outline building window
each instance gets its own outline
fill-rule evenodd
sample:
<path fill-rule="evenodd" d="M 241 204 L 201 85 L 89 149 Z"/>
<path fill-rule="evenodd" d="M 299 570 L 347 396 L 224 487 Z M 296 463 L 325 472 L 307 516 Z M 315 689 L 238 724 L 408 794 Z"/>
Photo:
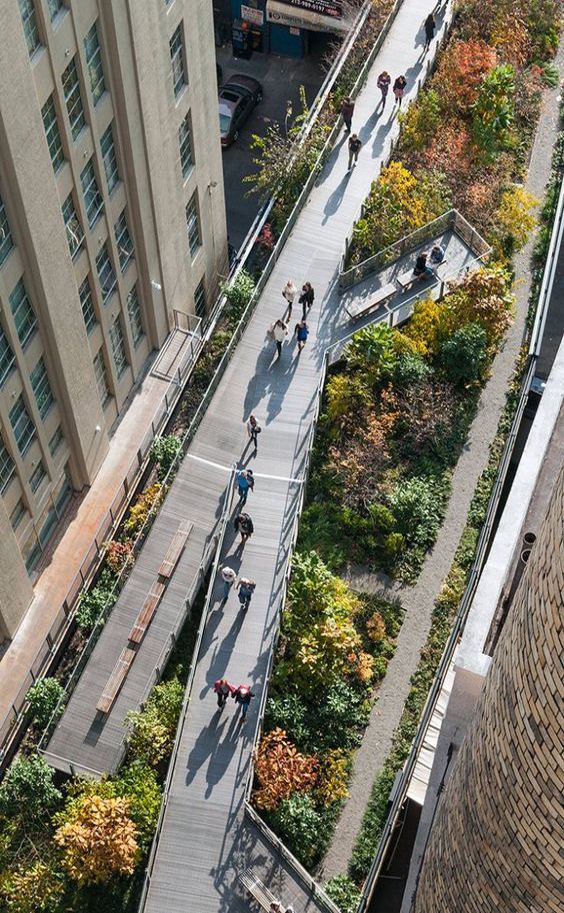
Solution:
<path fill-rule="evenodd" d="M 92 228 L 102 213 L 104 206 L 102 198 L 97 184 L 93 161 L 92 157 L 82 171 L 80 177 L 89 227 Z"/>
<path fill-rule="evenodd" d="M 182 27 L 181 22 L 171 37 L 169 44 L 172 67 L 172 74 L 174 93 L 176 97 L 181 93 L 184 87 L 188 83 L 185 66 L 183 40 Z"/>
<path fill-rule="evenodd" d="M 81 249 L 84 239 L 84 234 L 76 212 L 71 192 L 67 198 L 62 208 L 63 219 L 65 224 L 69 249 L 72 259 L 75 258 Z"/>
<path fill-rule="evenodd" d="M 179 128 L 179 134 L 180 156 L 182 174 L 185 179 L 192 169 L 194 165 L 192 134 L 190 114 L 189 112 L 182 122 Z"/>
<path fill-rule="evenodd" d="M 142 316 L 137 291 L 137 287 L 133 286 L 127 297 L 127 307 L 134 346 L 137 346 L 144 335 Z"/>
<path fill-rule="evenodd" d="M 31 0 L 19 0 L 19 4 L 23 25 L 24 32 L 27 46 L 30 58 L 34 54 L 40 44 L 39 35 L 34 4 Z"/>
<path fill-rule="evenodd" d="M 93 361 L 94 370 L 100 399 L 103 408 L 105 407 L 111 396 L 109 388 L 105 363 L 102 349 L 100 349 Z"/>
<path fill-rule="evenodd" d="M 10 515 L 10 520 L 11 526 L 14 531 L 17 529 L 26 513 L 26 508 L 22 498 L 21 497 L 13 510 Z"/>
<path fill-rule="evenodd" d="M 49 13 L 51 21 L 55 19 L 59 12 L 64 9 L 64 5 L 63 0 L 47 0 L 48 4 Z"/>
<path fill-rule="evenodd" d="M 109 331 L 112 353 L 118 378 L 121 378 L 128 365 L 126 354 L 120 316 L 118 313 Z"/>
<path fill-rule="evenodd" d="M 0 197 L 0 265 L 2 265 L 9 253 L 13 247 L 13 243 L 6 211 L 2 200 Z"/>
<path fill-rule="evenodd" d="M 94 105 L 95 106 L 106 90 L 104 79 L 101 51 L 97 31 L 97 23 L 94 23 L 84 39 L 84 45 Z"/>
<path fill-rule="evenodd" d="M 118 251 L 120 267 L 123 274 L 129 262 L 134 257 L 134 250 L 133 245 L 128 228 L 126 214 L 124 210 L 114 226 L 115 236 Z"/>
<path fill-rule="evenodd" d="M 58 125 L 53 95 L 50 97 L 42 108 L 42 117 L 52 163 L 55 173 L 60 169 L 65 159 Z"/>
<path fill-rule="evenodd" d="M 0 493 L 3 494 L 9 485 L 15 473 L 15 464 L 6 447 L 2 438 L 0 436 Z"/>
<path fill-rule="evenodd" d="M 15 287 L 9 297 L 12 312 L 21 346 L 25 349 L 36 331 L 37 325 L 37 319 L 30 302 L 24 284 L 23 279 L 20 279 Z"/>
<path fill-rule="evenodd" d="M 54 402 L 54 398 L 52 392 L 49 382 L 47 370 L 42 356 L 31 373 L 30 379 L 40 416 L 44 420 Z"/>
<path fill-rule="evenodd" d="M 120 181 L 112 127 L 111 123 L 101 137 L 100 143 L 103 161 L 109 195 Z"/>
<path fill-rule="evenodd" d="M 71 128 L 72 137 L 75 141 L 86 123 L 81 95 L 79 80 L 74 57 L 63 73 L 62 78 L 63 91 Z"/>
<path fill-rule="evenodd" d="M 206 303 L 205 280 L 202 278 L 196 289 L 194 297 L 195 313 L 197 317 L 202 318 L 206 315 Z"/>
<path fill-rule="evenodd" d="M 190 252 L 193 259 L 201 245 L 200 227 L 199 224 L 197 198 L 195 192 L 186 206 L 186 222 Z"/>
<path fill-rule="evenodd" d="M 2 327 L 0 325 L 0 385 L 1 387 L 10 374 L 15 364 L 15 357 L 7 338 Z"/>
<path fill-rule="evenodd" d="M 34 494 L 36 493 L 46 476 L 46 471 L 42 461 L 40 462 L 31 475 L 29 480 L 31 489 Z"/>
<path fill-rule="evenodd" d="M 49 449 L 51 457 L 54 457 L 57 451 L 64 440 L 63 432 L 61 426 L 58 427 L 49 441 Z"/>
<path fill-rule="evenodd" d="M 96 263 L 97 271 L 102 293 L 103 302 L 106 303 L 115 289 L 117 282 L 116 275 L 110 257 L 107 243 L 105 243 L 96 258 Z"/>
<path fill-rule="evenodd" d="M 97 322 L 96 316 L 93 303 L 89 278 L 87 276 L 79 288 L 79 294 L 83 316 L 88 335 L 90 334 Z"/>
<path fill-rule="evenodd" d="M 24 403 L 23 397 L 20 395 L 18 399 L 10 411 L 9 416 L 10 421 L 18 448 L 22 456 L 26 453 L 35 435 L 35 426 L 30 418 Z"/>

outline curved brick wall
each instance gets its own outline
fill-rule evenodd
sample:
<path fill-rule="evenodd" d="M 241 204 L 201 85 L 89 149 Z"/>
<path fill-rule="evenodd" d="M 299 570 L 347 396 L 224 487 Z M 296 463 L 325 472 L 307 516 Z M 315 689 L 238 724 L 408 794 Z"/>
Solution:
<path fill-rule="evenodd" d="M 564 685 L 561 662 L 564 656 L 563 609 L 564 579 L 564 473 L 552 494 L 550 510 L 541 528 L 497 648 L 485 686 L 454 767 L 434 823 L 420 875 L 415 907 L 416 913 L 563 913 L 564 907 L 564 864 L 560 856 L 564 843 L 564 814 L 562 800 L 564 789 Z"/>

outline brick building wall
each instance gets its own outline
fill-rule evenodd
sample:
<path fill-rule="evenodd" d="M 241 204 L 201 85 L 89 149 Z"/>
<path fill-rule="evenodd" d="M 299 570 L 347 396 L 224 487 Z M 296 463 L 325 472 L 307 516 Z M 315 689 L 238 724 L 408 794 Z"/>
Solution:
<path fill-rule="evenodd" d="M 564 589 L 564 471 L 554 488 L 547 517 L 543 523 L 503 631 L 485 685 L 441 801 L 425 853 L 414 907 L 415 913 L 558 913 L 564 909 L 564 866 L 561 855 L 564 844 L 564 677 L 561 670 L 564 653 L 563 609 Z"/>

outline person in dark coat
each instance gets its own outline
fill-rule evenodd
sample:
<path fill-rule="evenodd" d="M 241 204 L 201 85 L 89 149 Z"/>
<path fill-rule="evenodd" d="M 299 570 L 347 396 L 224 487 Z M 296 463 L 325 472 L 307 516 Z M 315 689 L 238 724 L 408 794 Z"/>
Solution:
<path fill-rule="evenodd" d="M 250 538 L 254 531 L 254 525 L 251 517 L 247 513 L 241 512 L 236 516 L 234 523 L 235 528 L 241 535 L 241 548 L 245 546 L 246 541 Z"/>
<path fill-rule="evenodd" d="M 344 121 L 347 134 L 350 134 L 351 130 L 352 119 L 354 112 L 355 105 L 353 101 L 348 97 L 346 97 L 343 102 L 341 108 L 341 113 Z"/>
<path fill-rule="evenodd" d="M 424 50 L 428 49 L 434 37 L 435 30 L 436 26 L 435 20 L 432 11 L 427 17 L 424 23 L 425 39 Z"/>
<path fill-rule="evenodd" d="M 395 98 L 395 104 L 401 107 L 402 100 L 407 83 L 407 81 L 404 75 L 399 75 L 396 79 L 393 86 L 393 91 Z"/>
<path fill-rule="evenodd" d="M 251 700 L 255 695 L 252 691 L 249 685 L 245 685 L 241 684 L 232 695 L 236 703 L 240 705 L 241 709 L 242 722 L 245 722 L 250 704 Z"/>
<path fill-rule="evenodd" d="M 306 314 L 313 304 L 315 295 L 314 290 L 310 282 L 308 281 L 304 283 L 299 299 L 299 303 L 302 304 L 302 319 L 306 320 Z"/>
<path fill-rule="evenodd" d="M 357 134 L 353 134 L 349 139 L 348 148 L 349 153 L 348 166 L 348 170 L 350 171 L 354 162 L 356 164 L 358 157 L 359 152 L 362 144 L 360 139 Z"/>

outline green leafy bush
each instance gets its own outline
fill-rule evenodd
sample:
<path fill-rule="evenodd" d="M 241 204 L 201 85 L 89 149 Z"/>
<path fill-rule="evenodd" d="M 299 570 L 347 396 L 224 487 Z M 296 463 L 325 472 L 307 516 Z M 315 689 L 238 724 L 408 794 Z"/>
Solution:
<path fill-rule="evenodd" d="M 433 89 L 425 89 L 420 92 L 416 100 L 410 104 L 405 112 L 400 112 L 399 116 L 402 127 L 402 145 L 410 146 L 415 149 L 419 149 L 427 145 L 434 135 L 440 122 L 441 108 L 439 93 Z"/>
<path fill-rule="evenodd" d="M 287 799 L 283 800 L 272 817 L 278 833 L 283 841 L 300 862 L 306 865 L 311 864 L 315 860 L 316 852 L 322 832 L 322 817 L 316 809 L 314 800 L 309 793 L 295 793 Z"/>
<path fill-rule="evenodd" d="M 379 380 L 390 376 L 393 372 L 396 358 L 393 333 L 392 329 L 382 322 L 377 322 L 355 333 L 352 339 L 344 351 L 344 356 L 347 360 L 351 369 L 360 369 L 367 374 L 371 381 Z"/>
<path fill-rule="evenodd" d="M 474 383 L 483 379 L 489 361 L 487 333 L 479 323 L 471 323 L 460 328 L 442 343 L 439 355 L 439 359 L 449 379 L 458 384 Z"/>
<path fill-rule="evenodd" d="M 64 687 L 54 678 L 50 677 L 46 677 L 37 681 L 31 686 L 26 695 L 26 699 L 29 703 L 32 716 L 32 722 L 40 728 L 44 728 L 51 718 L 58 704 L 58 716 L 62 713 L 65 703 L 61 700 L 64 694 Z"/>
<path fill-rule="evenodd" d="M 444 495 L 434 479 L 421 477 L 414 477 L 400 482 L 390 496 L 390 505 L 396 519 L 399 531 L 403 534 L 407 542 L 419 545 L 426 549 L 434 543 L 442 518 L 444 506 Z"/>
<path fill-rule="evenodd" d="M 157 474 L 159 481 L 163 480 L 175 459 L 181 447 L 181 443 L 176 435 L 172 434 L 156 438 L 151 447 L 149 455 L 151 462 L 158 465 Z"/>
<path fill-rule="evenodd" d="M 514 119 L 515 74 L 513 66 L 507 64 L 503 64 L 492 69 L 485 74 L 478 89 L 478 95 L 473 106 L 472 135 L 476 144 L 487 159 L 491 159 L 502 150 L 510 148 L 515 144 L 515 138 L 511 131 Z"/>
<path fill-rule="evenodd" d="M 162 791 L 159 785 L 156 772 L 146 764 L 139 761 L 135 761 L 122 768 L 117 778 L 113 781 L 114 787 L 114 795 L 129 799 L 129 815 L 135 824 L 138 831 L 137 840 L 142 850 L 148 849 L 154 836 L 162 797 Z"/>
<path fill-rule="evenodd" d="M 128 753 L 131 758 L 156 768 L 171 752 L 184 695 L 184 688 L 176 677 L 154 687 L 143 711 L 130 711 L 126 718 L 130 731 L 128 738 Z"/>
<path fill-rule="evenodd" d="M 419 354 L 406 352 L 399 356 L 395 365 L 393 381 L 395 387 L 404 388 L 419 384 L 428 378 L 431 368 Z"/>
<path fill-rule="evenodd" d="M 244 268 L 231 283 L 222 286 L 222 290 L 226 296 L 229 304 L 228 311 L 228 317 L 231 324 L 236 325 L 248 304 L 251 298 L 255 288 L 255 280 Z"/>
<path fill-rule="evenodd" d="M 338 875 L 331 878 L 324 886 L 325 891 L 330 898 L 337 906 L 342 913 L 356 913 L 361 897 L 361 892 L 351 879 L 346 875 Z"/>
<path fill-rule="evenodd" d="M 8 770 L 0 787 L 0 813 L 8 818 L 14 818 L 27 824 L 39 828 L 45 824 L 45 819 L 53 810 L 61 800 L 61 794 L 54 784 L 54 771 L 41 756 L 35 754 L 28 757 L 19 757 Z"/>
<path fill-rule="evenodd" d="M 99 619 L 110 612 L 117 599 L 117 593 L 111 591 L 114 584 L 112 574 L 108 571 L 103 571 L 96 584 L 91 590 L 83 592 L 80 597 L 75 615 L 75 620 L 80 632 L 87 636 L 91 633 Z"/>

